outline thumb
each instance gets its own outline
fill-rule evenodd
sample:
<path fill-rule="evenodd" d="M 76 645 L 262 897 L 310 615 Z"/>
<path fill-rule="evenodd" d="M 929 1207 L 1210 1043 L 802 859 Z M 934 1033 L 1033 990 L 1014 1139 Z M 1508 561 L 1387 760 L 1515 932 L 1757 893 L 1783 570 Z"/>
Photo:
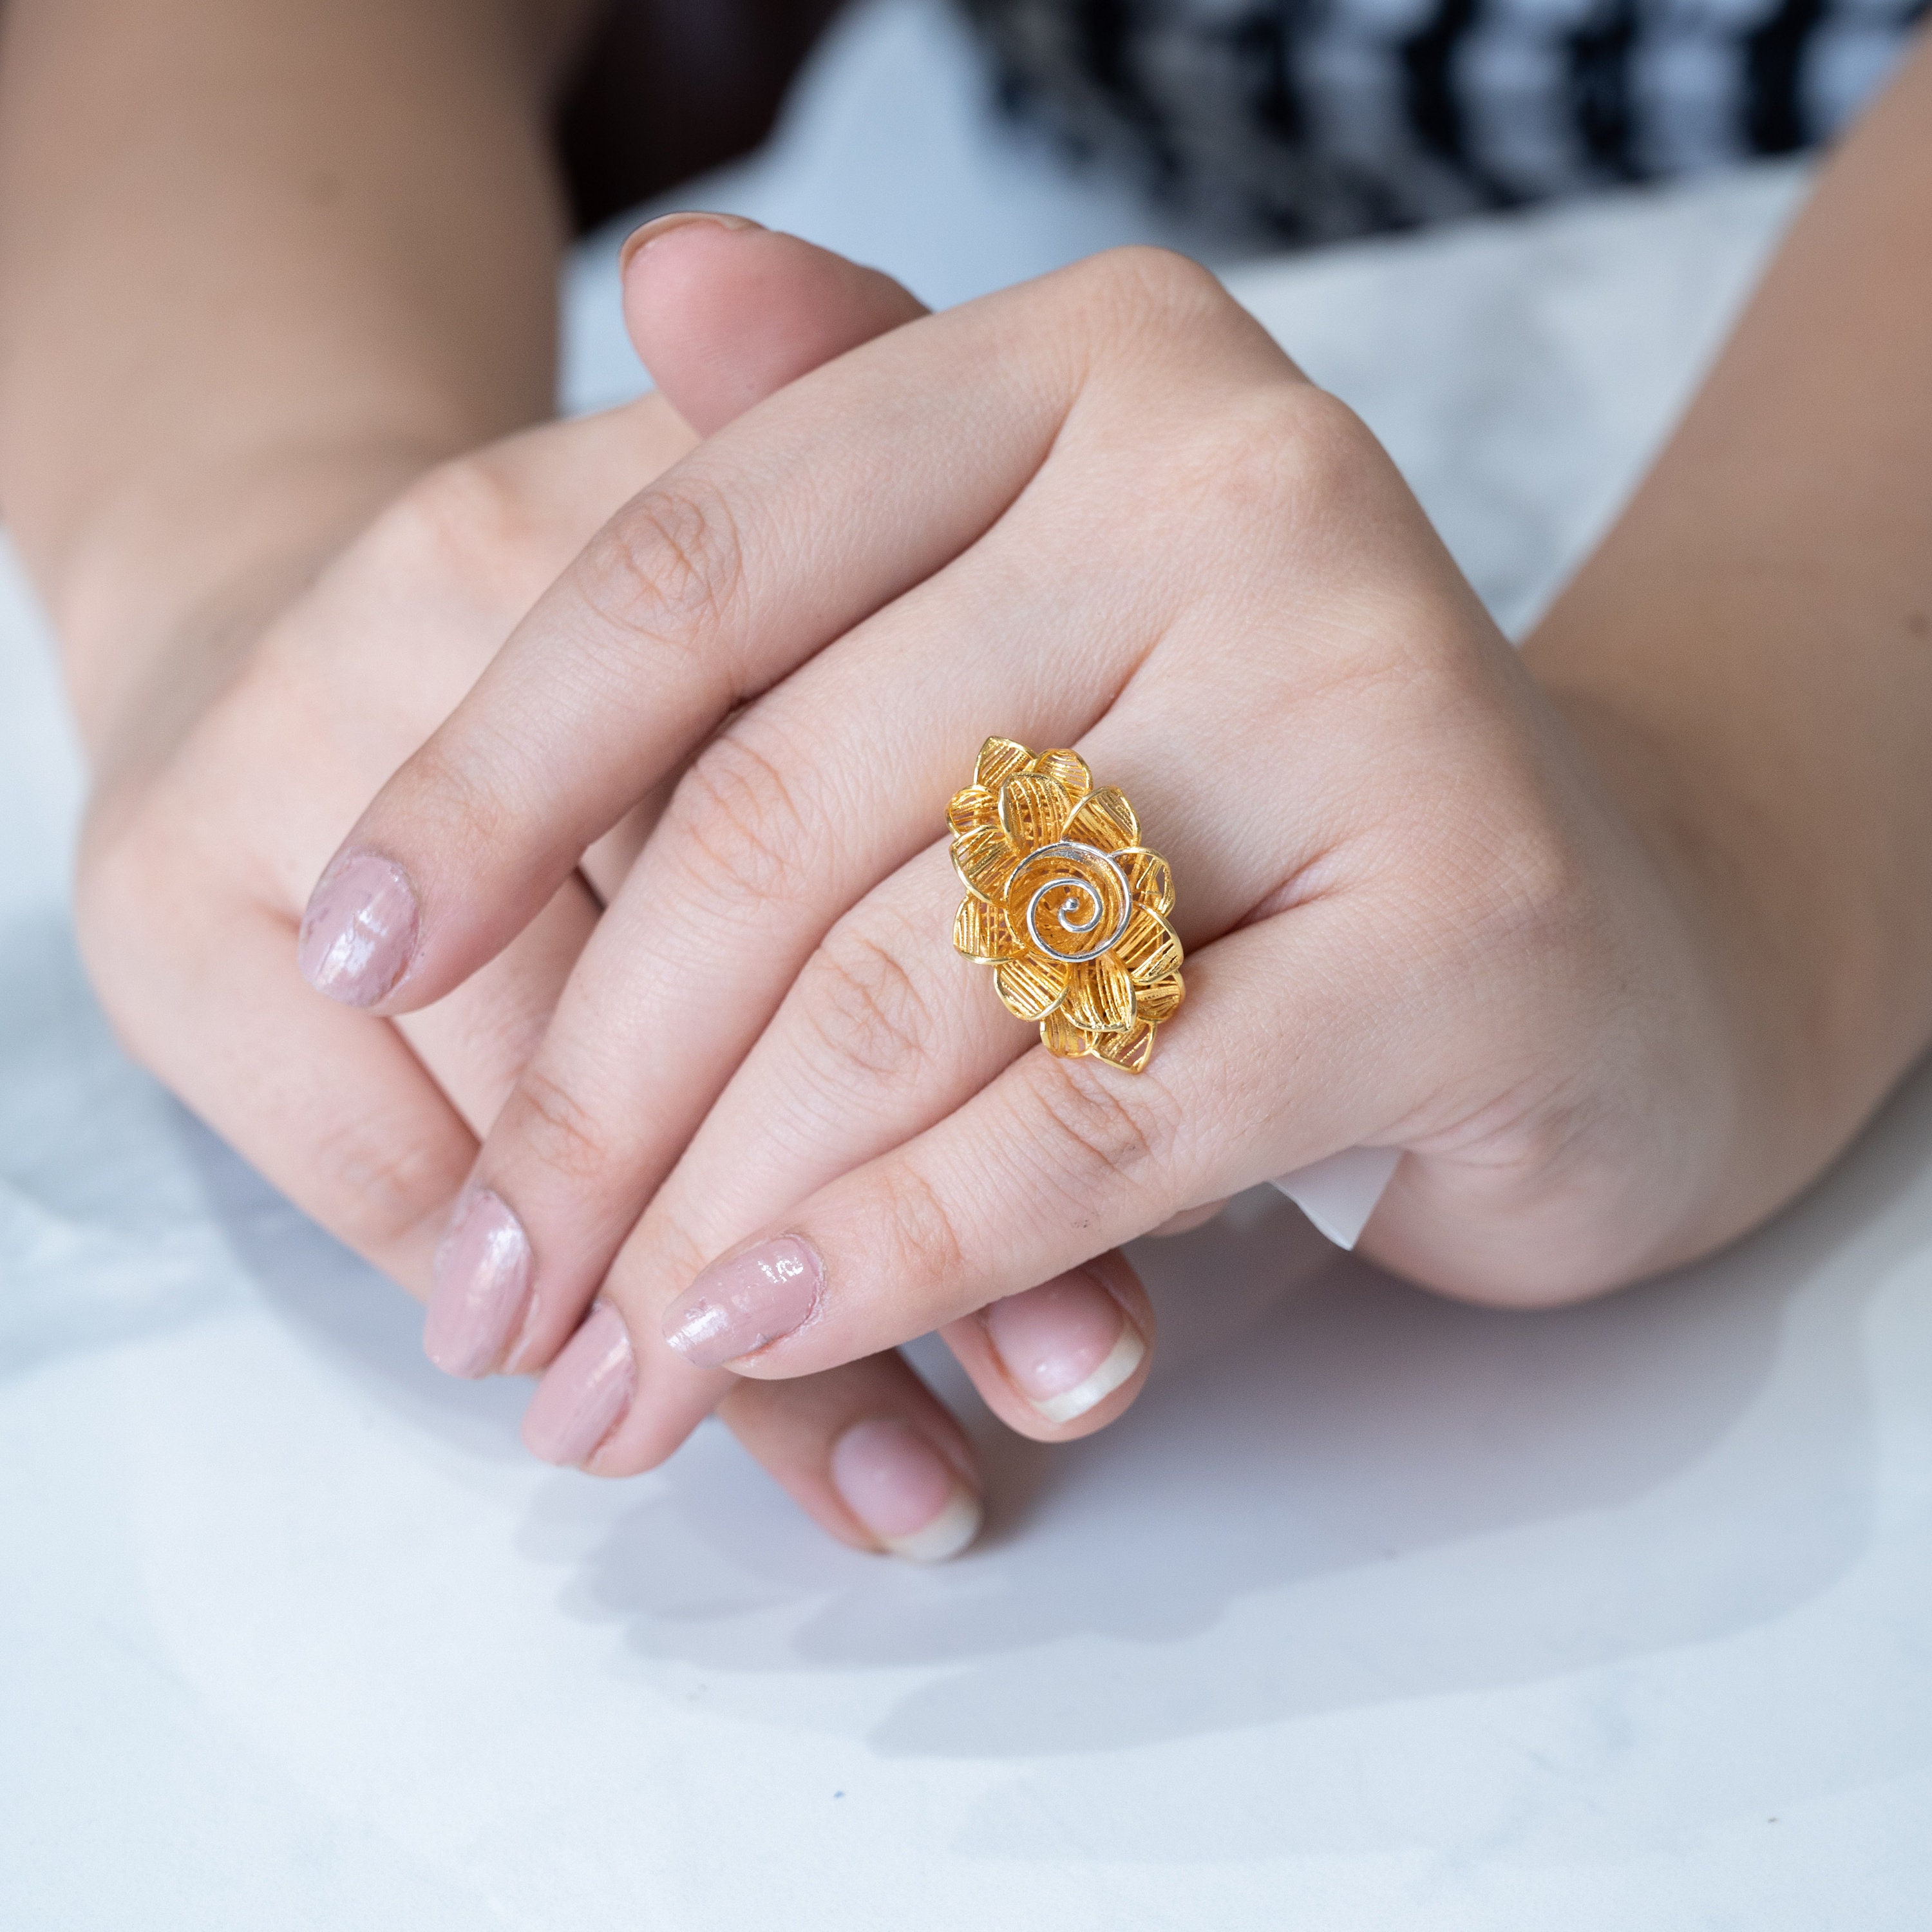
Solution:
<path fill-rule="evenodd" d="M 708 436 L 768 394 L 841 354 L 928 312 L 916 298 L 889 277 L 791 236 L 768 230 L 737 216 L 677 213 L 645 225 L 627 241 L 622 260 L 624 310 L 632 341 L 663 394 L 700 437 Z"/>

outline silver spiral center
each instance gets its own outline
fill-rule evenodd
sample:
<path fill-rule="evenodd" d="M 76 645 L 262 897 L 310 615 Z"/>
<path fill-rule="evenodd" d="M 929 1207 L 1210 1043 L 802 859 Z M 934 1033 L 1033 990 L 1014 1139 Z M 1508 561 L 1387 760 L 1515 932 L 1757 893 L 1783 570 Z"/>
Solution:
<path fill-rule="evenodd" d="M 1064 964 L 1082 963 L 1096 958 L 1112 949 L 1124 934 L 1132 913 L 1132 895 L 1124 873 L 1111 856 L 1093 847 L 1073 842 L 1061 842 L 1039 848 L 1025 862 L 1028 868 L 1042 860 L 1100 870 L 1118 890 L 1118 914 L 1106 935 L 1083 948 L 1070 951 L 1042 936 L 1038 923 L 1043 915 L 1052 915 L 1065 935 L 1087 935 L 1099 928 L 1106 910 L 1106 896 L 1093 878 L 1078 872 L 1057 873 L 1036 886 L 1027 898 L 1024 917 L 1026 932 L 1039 951 Z"/>

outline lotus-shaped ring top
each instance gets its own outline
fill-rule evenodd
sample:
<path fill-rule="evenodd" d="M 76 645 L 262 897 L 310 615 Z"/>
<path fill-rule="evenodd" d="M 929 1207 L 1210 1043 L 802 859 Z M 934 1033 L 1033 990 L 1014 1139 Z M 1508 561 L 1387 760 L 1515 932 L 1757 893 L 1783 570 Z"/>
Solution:
<path fill-rule="evenodd" d="M 949 811 L 953 862 L 968 893 L 955 920 L 954 944 L 966 958 L 993 968 L 999 998 L 1016 1017 L 1039 1024 L 1044 1045 L 1063 1058 L 1092 1054 L 1136 1074 L 1149 1063 L 1156 1030 L 1181 1004 L 1181 944 L 1168 922 L 1175 896 L 1168 863 L 1141 844 L 1136 814 L 1117 788 L 1094 790 L 1085 761 L 1070 750 L 1034 753 L 1015 741 L 994 736 L 981 748 L 974 782 L 954 796 Z"/>

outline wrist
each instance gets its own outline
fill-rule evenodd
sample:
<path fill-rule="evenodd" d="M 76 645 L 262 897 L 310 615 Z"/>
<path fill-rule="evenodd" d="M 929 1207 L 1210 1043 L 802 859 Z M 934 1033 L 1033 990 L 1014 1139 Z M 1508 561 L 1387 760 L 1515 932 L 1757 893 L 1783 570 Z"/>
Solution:
<path fill-rule="evenodd" d="M 1756 788 L 1736 784 L 1724 758 L 1712 754 L 1712 734 L 1650 691 L 1626 694 L 1612 682 L 1580 678 L 1571 673 L 1544 687 L 1648 861 L 1704 973 L 1707 994 L 1692 1007 L 1718 1036 L 1711 1064 L 1722 1070 L 1709 1117 L 1725 1143 L 1694 1224 L 1683 1232 L 1684 1257 L 1708 1251 L 1756 1225 L 1796 1196 L 1841 1151 L 1874 1103 L 1851 983 L 1859 967 L 1850 935 L 1840 931 L 1828 893 L 1806 904 L 1796 884 L 1788 828 Z"/>

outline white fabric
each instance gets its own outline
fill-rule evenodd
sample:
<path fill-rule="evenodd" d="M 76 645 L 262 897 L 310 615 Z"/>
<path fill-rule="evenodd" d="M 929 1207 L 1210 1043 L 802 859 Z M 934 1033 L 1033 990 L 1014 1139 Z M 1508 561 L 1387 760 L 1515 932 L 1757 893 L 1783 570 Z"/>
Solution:
<path fill-rule="evenodd" d="M 1402 1158 L 1400 1148 L 1362 1147 L 1347 1149 L 1276 1179 L 1272 1184 L 1294 1202 L 1327 1240 L 1346 1250 L 1353 1249 Z"/>
<path fill-rule="evenodd" d="M 515 1443 L 521 1388 L 449 1382 L 421 1358 L 417 1312 L 275 1198 L 118 1054 L 80 977 L 63 901 L 79 782 L 40 634 L 8 590 L 0 614 L 0 1924 L 25 1932 L 573 1932 L 587 1925 L 675 1932 L 1619 1932 L 1917 1930 L 1932 1884 L 1932 1082 L 1916 1078 L 1837 1172 L 1769 1231 L 1685 1277 L 1568 1313 L 1515 1319 L 1412 1292 L 1327 1246 L 1270 1190 L 1245 1195 L 1210 1228 L 1137 1252 L 1164 1324 L 1150 1387 L 1122 1425 L 1063 1452 L 1006 1437 L 922 1351 L 986 1446 L 995 1503 L 985 1545 L 952 1566 L 922 1570 L 830 1546 L 716 1427 L 652 1476 L 610 1485 L 534 1466 Z M 1263 316 L 1388 437 L 1486 596 L 1519 618 L 1624 487 L 1791 198 L 1774 176 L 1257 272 L 1240 285 Z M 970 116 L 937 17 L 910 3 L 878 8 L 846 31 L 770 175 L 741 175 L 739 194 L 953 295 L 1121 233 L 1120 204 L 1016 169 Z"/>

